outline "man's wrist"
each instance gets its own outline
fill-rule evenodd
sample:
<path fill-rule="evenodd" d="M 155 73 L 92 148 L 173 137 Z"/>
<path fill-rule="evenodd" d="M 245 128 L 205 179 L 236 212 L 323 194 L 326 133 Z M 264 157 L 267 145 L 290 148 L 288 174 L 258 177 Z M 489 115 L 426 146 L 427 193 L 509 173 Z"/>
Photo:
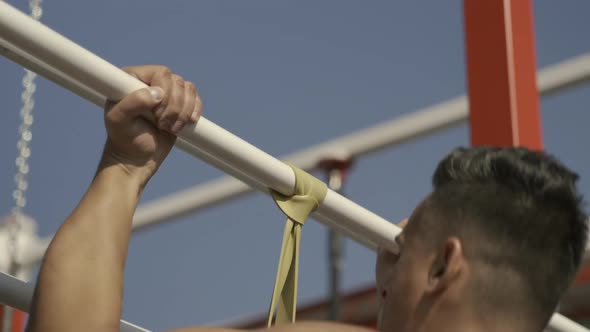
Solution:
<path fill-rule="evenodd" d="M 97 176 L 102 173 L 106 172 L 129 185 L 137 189 L 141 193 L 154 172 L 149 165 L 138 165 L 120 156 L 106 148 L 105 147 L 97 172 Z"/>

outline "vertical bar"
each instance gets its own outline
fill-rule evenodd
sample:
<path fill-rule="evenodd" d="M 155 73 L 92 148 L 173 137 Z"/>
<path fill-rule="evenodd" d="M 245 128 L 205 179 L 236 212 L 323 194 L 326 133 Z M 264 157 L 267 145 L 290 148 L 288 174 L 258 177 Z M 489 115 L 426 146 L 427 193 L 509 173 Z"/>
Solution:
<path fill-rule="evenodd" d="M 331 228 L 328 233 L 328 240 L 329 290 L 329 308 L 328 319 L 334 321 L 340 321 L 342 317 L 341 312 L 342 303 L 341 294 L 341 281 L 343 258 L 343 242 L 344 238 L 339 233 Z M 353 163 L 352 156 L 346 151 L 339 151 L 333 150 L 325 156 L 316 166 L 316 167 L 325 171 L 329 188 L 338 193 L 342 194 L 343 188 L 347 178 L 348 173 Z"/>
<path fill-rule="evenodd" d="M 342 265 L 342 244 L 343 240 L 341 235 L 331 228 L 328 232 L 328 253 L 329 269 L 330 307 L 328 320 L 337 321 L 340 319 L 341 305 L 341 294 L 340 296 Z M 342 193 L 343 177 L 342 171 L 339 169 L 333 169 L 328 171 L 328 184 L 331 189 L 339 193 Z"/>
<path fill-rule="evenodd" d="M 531 0 L 464 0 L 467 70 L 470 113 L 471 141 L 472 145 L 524 146 L 534 149 L 542 149 L 542 139 L 539 109 L 539 97 L 537 89 L 532 4 Z"/>

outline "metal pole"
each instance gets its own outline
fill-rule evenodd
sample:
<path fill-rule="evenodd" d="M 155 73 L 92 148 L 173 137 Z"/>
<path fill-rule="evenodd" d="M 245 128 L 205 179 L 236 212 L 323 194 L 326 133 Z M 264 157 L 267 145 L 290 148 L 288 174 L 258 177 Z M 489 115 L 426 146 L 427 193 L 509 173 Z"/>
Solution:
<path fill-rule="evenodd" d="M 336 151 L 341 151 L 357 158 L 405 143 L 413 139 L 420 138 L 463 123 L 468 117 L 468 101 L 466 96 L 461 96 L 393 119 L 372 127 L 366 128 L 278 158 L 287 161 L 309 172 L 316 169 L 319 161 Z M 226 176 L 183 190 L 144 204 L 139 207 L 134 218 L 133 226 L 136 231 L 209 207 L 229 201 L 251 192 L 251 188 L 238 180 Z M 590 52 L 539 70 L 538 85 L 541 95 L 548 96 L 590 80 Z"/>
<path fill-rule="evenodd" d="M 468 81 L 471 139 L 472 145 L 515 146 L 523 146 L 539 150 L 543 149 L 539 105 L 539 95 L 537 87 L 532 0 L 464 0 L 467 74 Z"/>
<path fill-rule="evenodd" d="M 327 235 L 328 269 L 328 281 L 330 309 L 329 308 L 328 319 L 334 321 L 339 321 L 341 317 L 341 298 L 340 294 L 343 257 L 343 240 L 342 235 L 330 228 Z M 348 172 L 352 165 L 352 159 L 350 155 L 340 151 L 333 151 L 330 155 L 325 156 L 323 160 L 318 163 L 317 168 L 321 169 L 325 172 L 329 188 L 341 194 L 346 181 Z"/>
<path fill-rule="evenodd" d="M 340 318 L 341 306 L 340 295 L 342 266 L 343 260 L 342 254 L 343 240 L 340 234 L 331 229 L 328 232 L 328 254 L 329 268 L 330 306 L 329 319 L 337 322 Z M 342 194 L 343 178 L 341 170 L 337 169 L 333 169 L 329 171 L 328 184 L 331 189 Z"/>
<path fill-rule="evenodd" d="M 589 330 L 585 327 L 575 321 L 571 320 L 564 316 L 557 313 L 552 316 L 548 326 L 547 330 L 551 332 L 588 332 Z"/>

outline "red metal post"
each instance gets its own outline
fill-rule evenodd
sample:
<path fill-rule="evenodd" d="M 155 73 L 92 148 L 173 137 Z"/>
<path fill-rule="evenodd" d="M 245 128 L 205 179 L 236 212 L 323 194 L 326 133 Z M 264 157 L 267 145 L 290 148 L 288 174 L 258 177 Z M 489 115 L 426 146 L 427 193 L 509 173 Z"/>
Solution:
<path fill-rule="evenodd" d="M 464 0 L 467 72 L 470 110 L 471 143 L 475 145 L 524 146 L 534 149 L 542 149 L 542 139 L 539 109 L 539 97 L 537 89 L 532 5 L 531 0 Z"/>

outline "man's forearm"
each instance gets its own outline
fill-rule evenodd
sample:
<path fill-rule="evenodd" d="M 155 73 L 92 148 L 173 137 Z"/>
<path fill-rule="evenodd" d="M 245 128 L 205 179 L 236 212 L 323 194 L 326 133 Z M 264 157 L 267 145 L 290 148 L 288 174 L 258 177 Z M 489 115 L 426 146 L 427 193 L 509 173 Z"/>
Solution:
<path fill-rule="evenodd" d="M 103 160 L 91 185 L 77 207 L 60 228 L 47 252 L 39 279 L 32 311 L 31 332 L 104 331 L 118 331 L 123 293 L 123 274 L 131 228 L 132 217 L 138 202 L 141 191 L 141 184 L 128 174 L 123 167 Z"/>

